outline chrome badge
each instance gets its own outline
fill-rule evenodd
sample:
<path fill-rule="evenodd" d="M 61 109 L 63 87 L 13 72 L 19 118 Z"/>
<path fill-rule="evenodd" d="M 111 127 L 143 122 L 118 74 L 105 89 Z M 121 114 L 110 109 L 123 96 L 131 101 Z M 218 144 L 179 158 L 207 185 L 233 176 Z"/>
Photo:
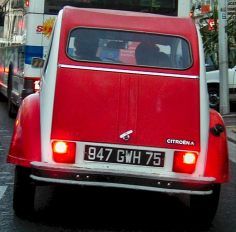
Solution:
<path fill-rule="evenodd" d="M 126 141 L 128 141 L 130 138 L 130 136 L 133 132 L 133 130 L 128 130 L 130 131 L 125 132 L 120 135 L 120 138 Z"/>

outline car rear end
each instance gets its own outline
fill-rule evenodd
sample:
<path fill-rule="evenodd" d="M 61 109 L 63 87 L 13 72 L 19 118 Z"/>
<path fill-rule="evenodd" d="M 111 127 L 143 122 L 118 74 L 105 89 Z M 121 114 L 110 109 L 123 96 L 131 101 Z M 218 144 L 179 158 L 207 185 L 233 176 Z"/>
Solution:
<path fill-rule="evenodd" d="M 33 171 L 32 176 L 34 180 L 58 183 L 148 190 L 172 193 L 183 193 L 204 195 L 212 193 L 212 188 L 215 178 L 204 176 L 207 155 L 209 120 L 208 105 L 206 101 L 207 94 L 204 76 L 204 71 L 201 67 L 203 53 L 199 46 L 200 41 L 196 29 L 191 20 L 157 16 L 132 13 L 125 16 L 120 11 L 113 15 L 107 11 L 91 10 L 98 21 L 86 22 L 87 10 L 79 10 L 79 18 L 74 17 L 78 9 L 70 8 L 65 8 L 63 14 L 59 43 L 58 63 L 54 81 L 49 81 L 53 86 L 50 91 L 42 89 L 41 99 L 47 104 L 41 107 L 41 124 L 42 162 L 32 162 Z M 146 42 L 158 48 L 158 54 L 163 53 L 168 57 L 169 61 L 165 63 L 145 63 L 139 64 L 135 51 L 140 44 Z M 98 47 L 94 58 L 82 58 L 76 48 L 77 37 L 95 38 Z M 188 26 L 188 30 L 182 29 L 177 31 L 176 24 Z M 53 99 L 49 106 L 44 100 L 49 98 Z M 125 25 L 126 19 L 130 22 L 129 26 Z M 111 16 L 113 23 L 108 21 Z"/>

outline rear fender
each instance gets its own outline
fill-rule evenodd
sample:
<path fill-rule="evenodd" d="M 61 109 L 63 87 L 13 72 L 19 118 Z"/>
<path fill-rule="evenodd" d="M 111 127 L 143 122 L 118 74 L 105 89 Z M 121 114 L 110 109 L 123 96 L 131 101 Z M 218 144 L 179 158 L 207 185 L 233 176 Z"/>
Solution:
<path fill-rule="evenodd" d="M 40 128 L 40 121 L 39 98 L 39 94 L 35 93 L 30 95 L 24 99 L 20 108 L 16 119 L 10 147 L 8 156 L 7 161 L 14 164 L 27 167 L 30 167 L 30 162 L 35 161 L 41 161 L 41 151 Z"/>
<path fill-rule="evenodd" d="M 223 183 L 228 181 L 229 177 L 229 162 L 228 153 L 227 138 L 225 126 L 223 120 L 221 116 L 218 112 L 214 110 L 210 110 L 210 128 L 208 146 L 208 151 L 206 167 L 205 172 L 205 176 L 211 177 L 215 177 L 216 179 L 216 183 Z"/>

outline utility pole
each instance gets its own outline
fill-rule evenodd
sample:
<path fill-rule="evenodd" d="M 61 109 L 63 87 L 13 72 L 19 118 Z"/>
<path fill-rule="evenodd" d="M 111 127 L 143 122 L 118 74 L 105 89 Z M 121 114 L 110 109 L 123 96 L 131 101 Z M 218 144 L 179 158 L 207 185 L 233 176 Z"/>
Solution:
<path fill-rule="evenodd" d="M 178 0 L 180 8 L 178 8 L 178 16 L 183 17 L 189 17 L 189 15 L 192 5 L 192 0 L 187 0 L 189 1 L 183 0 Z"/>
<path fill-rule="evenodd" d="M 218 34 L 219 44 L 219 67 L 220 87 L 220 113 L 223 114 L 227 114 L 230 112 L 229 101 L 229 96 L 228 75 L 228 44 L 226 27 L 227 25 L 227 0 L 218 0 L 218 8 L 219 28 Z"/>

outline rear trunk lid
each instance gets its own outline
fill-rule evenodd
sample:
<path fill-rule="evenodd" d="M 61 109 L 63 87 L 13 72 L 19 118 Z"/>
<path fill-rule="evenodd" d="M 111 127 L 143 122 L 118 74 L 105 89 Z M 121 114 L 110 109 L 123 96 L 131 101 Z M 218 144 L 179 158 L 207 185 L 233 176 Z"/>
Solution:
<path fill-rule="evenodd" d="M 189 78 L 189 76 L 177 77 L 173 74 L 163 75 L 165 74 L 150 72 L 133 72 L 108 69 L 103 69 L 97 70 L 89 67 L 81 69 L 79 65 L 77 68 L 61 67 L 58 70 L 53 115 L 51 138 L 56 139 L 101 143 L 118 144 L 187 150 L 200 150 L 200 121 L 199 82 L 199 78 Z M 129 140 L 125 140 L 119 137 L 130 129 L 132 132 Z"/>

